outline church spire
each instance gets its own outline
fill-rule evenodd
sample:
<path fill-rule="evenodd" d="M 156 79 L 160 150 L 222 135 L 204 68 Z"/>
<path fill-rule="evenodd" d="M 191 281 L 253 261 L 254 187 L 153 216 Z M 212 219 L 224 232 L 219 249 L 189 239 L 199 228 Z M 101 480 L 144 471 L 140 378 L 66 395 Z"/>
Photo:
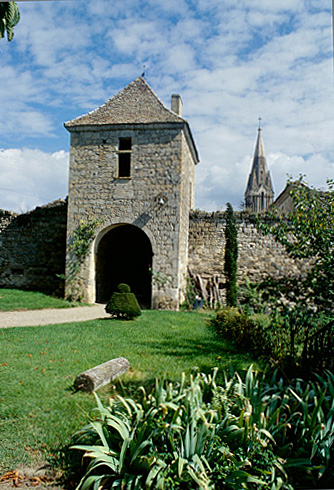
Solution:
<path fill-rule="evenodd" d="M 245 194 L 245 208 L 252 212 L 257 213 L 265 211 L 273 201 L 274 194 L 272 182 L 266 159 L 263 141 L 262 137 L 261 118 L 259 118 L 258 132 L 254 151 L 250 175 L 249 176 Z"/>

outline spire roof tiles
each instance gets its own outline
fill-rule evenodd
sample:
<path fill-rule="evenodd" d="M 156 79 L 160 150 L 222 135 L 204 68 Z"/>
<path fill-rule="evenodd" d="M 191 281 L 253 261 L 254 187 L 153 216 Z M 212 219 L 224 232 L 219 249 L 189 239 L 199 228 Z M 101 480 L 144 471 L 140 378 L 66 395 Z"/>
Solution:
<path fill-rule="evenodd" d="M 272 182 L 270 177 L 270 173 L 268 168 L 266 158 L 262 136 L 262 131 L 260 127 L 258 129 L 258 133 L 254 151 L 251 170 L 248 181 L 246 190 L 246 194 L 250 194 L 253 192 L 257 193 L 260 186 L 264 186 L 267 190 L 267 191 L 272 192 Z"/>
<path fill-rule="evenodd" d="M 267 164 L 262 136 L 262 131 L 259 125 L 258 133 L 253 156 L 251 171 L 249 175 L 245 195 L 245 204 L 247 209 L 250 209 L 255 212 L 261 212 L 267 209 L 273 201 L 274 192 L 270 173 Z"/>

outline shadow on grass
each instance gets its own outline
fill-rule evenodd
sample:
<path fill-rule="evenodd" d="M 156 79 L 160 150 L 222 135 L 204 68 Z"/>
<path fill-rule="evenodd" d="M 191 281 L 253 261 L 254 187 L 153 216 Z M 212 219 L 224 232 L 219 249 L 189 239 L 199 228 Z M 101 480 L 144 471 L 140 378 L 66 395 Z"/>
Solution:
<path fill-rule="evenodd" d="M 200 371 L 207 374 L 211 371 L 213 367 L 218 367 L 223 370 L 229 370 L 232 368 L 236 371 L 243 370 L 251 364 L 257 362 L 248 352 L 237 347 L 231 342 L 226 342 L 218 337 L 217 340 L 202 340 L 200 344 L 195 340 L 189 339 L 183 344 L 171 339 L 161 340 L 157 342 L 137 342 L 137 346 L 141 346 L 149 351 L 151 355 L 165 357 L 174 358 L 176 362 L 179 360 L 186 360 L 189 366 L 191 359 L 194 359 L 194 366 L 198 367 Z M 203 359 L 207 356 L 207 360 Z M 201 362 L 197 361 L 201 358 Z"/>

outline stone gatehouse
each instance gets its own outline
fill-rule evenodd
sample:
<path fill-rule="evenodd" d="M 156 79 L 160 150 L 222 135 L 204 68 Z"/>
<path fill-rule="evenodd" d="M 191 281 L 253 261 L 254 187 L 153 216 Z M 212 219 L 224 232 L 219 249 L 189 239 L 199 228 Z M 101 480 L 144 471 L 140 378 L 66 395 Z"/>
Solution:
<path fill-rule="evenodd" d="M 156 96 L 141 76 L 95 111 L 66 123 L 65 127 L 71 134 L 70 167 L 68 205 L 68 243 L 81 220 L 86 221 L 96 219 L 102 222 L 100 226 L 90 254 L 78 277 L 78 283 L 87 302 L 107 301 L 119 282 L 129 283 L 141 303 L 147 306 L 177 308 L 181 299 L 187 270 L 189 214 L 194 202 L 194 178 L 195 166 L 198 162 L 198 155 L 188 122 L 182 116 L 182 103 L 179 96 L 173 95 L 171 110 L 167 109 Z M 163 290 L 153 278 L 158 276 L 166 278 Z"/>
<path fill-rule="evenodd" d="M 74 281 L 66 283 L 66 295 L 79 293 L 82 299 L 89 302 L 106 302 L 119 282 L 129 283 L 143 307 L 177 309 L 184 298 L 188 268 L 208 282 L 213 276 L 218 288 L 223 292 L 224 232 L 225 222 L 224 213 L 208 213 L 194 210 L 194 193 L 195 167 L 199 160 L 198 154 L 189 124 L 182 116 L 182 101 L 179 95 L 172 95 L 170 110 L 165 107 L 143 78 L 139 77 L 96 110 L 65 123 L 65 127 L 71 134 L 69 187 L 68 202 L 58 201 L 21 216 L 3 211 L 0 217 L 0 287 L 22 287 L 50 292 L 59 290 L 59 274 L 64 274 L 65 242 L 67 243 L 67 271 L 71 260 L 71 245 L 73 234 L 80 224 L 97 220 L 99 224 L 89 252 Z M 268 273 L 277 277 L 299 272 L 299 264 L 288 259 L 282 249 L 269 237 L 260 235 L 253 224 L 249 214 L 238 215 L 240 252 L 239 269 L 240 283 L 246 274 L 253 280 L 258 280 Z"/>

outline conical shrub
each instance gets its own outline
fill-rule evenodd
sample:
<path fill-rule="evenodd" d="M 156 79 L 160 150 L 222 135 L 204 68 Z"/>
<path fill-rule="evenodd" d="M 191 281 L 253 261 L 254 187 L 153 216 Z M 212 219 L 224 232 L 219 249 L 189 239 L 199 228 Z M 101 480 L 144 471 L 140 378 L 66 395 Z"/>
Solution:
<path fill-rule="evenodd" d="M 130 320 L 136 317 L 141 315 L 141 310 L 135 295 L 136 294 L 132 293 L 130 287 L 126 284 L 121 283 L 117 287 L 117 291 L 113 293 L 109 301 L 106 306 L 106 312 L 119 319 Z"/>

